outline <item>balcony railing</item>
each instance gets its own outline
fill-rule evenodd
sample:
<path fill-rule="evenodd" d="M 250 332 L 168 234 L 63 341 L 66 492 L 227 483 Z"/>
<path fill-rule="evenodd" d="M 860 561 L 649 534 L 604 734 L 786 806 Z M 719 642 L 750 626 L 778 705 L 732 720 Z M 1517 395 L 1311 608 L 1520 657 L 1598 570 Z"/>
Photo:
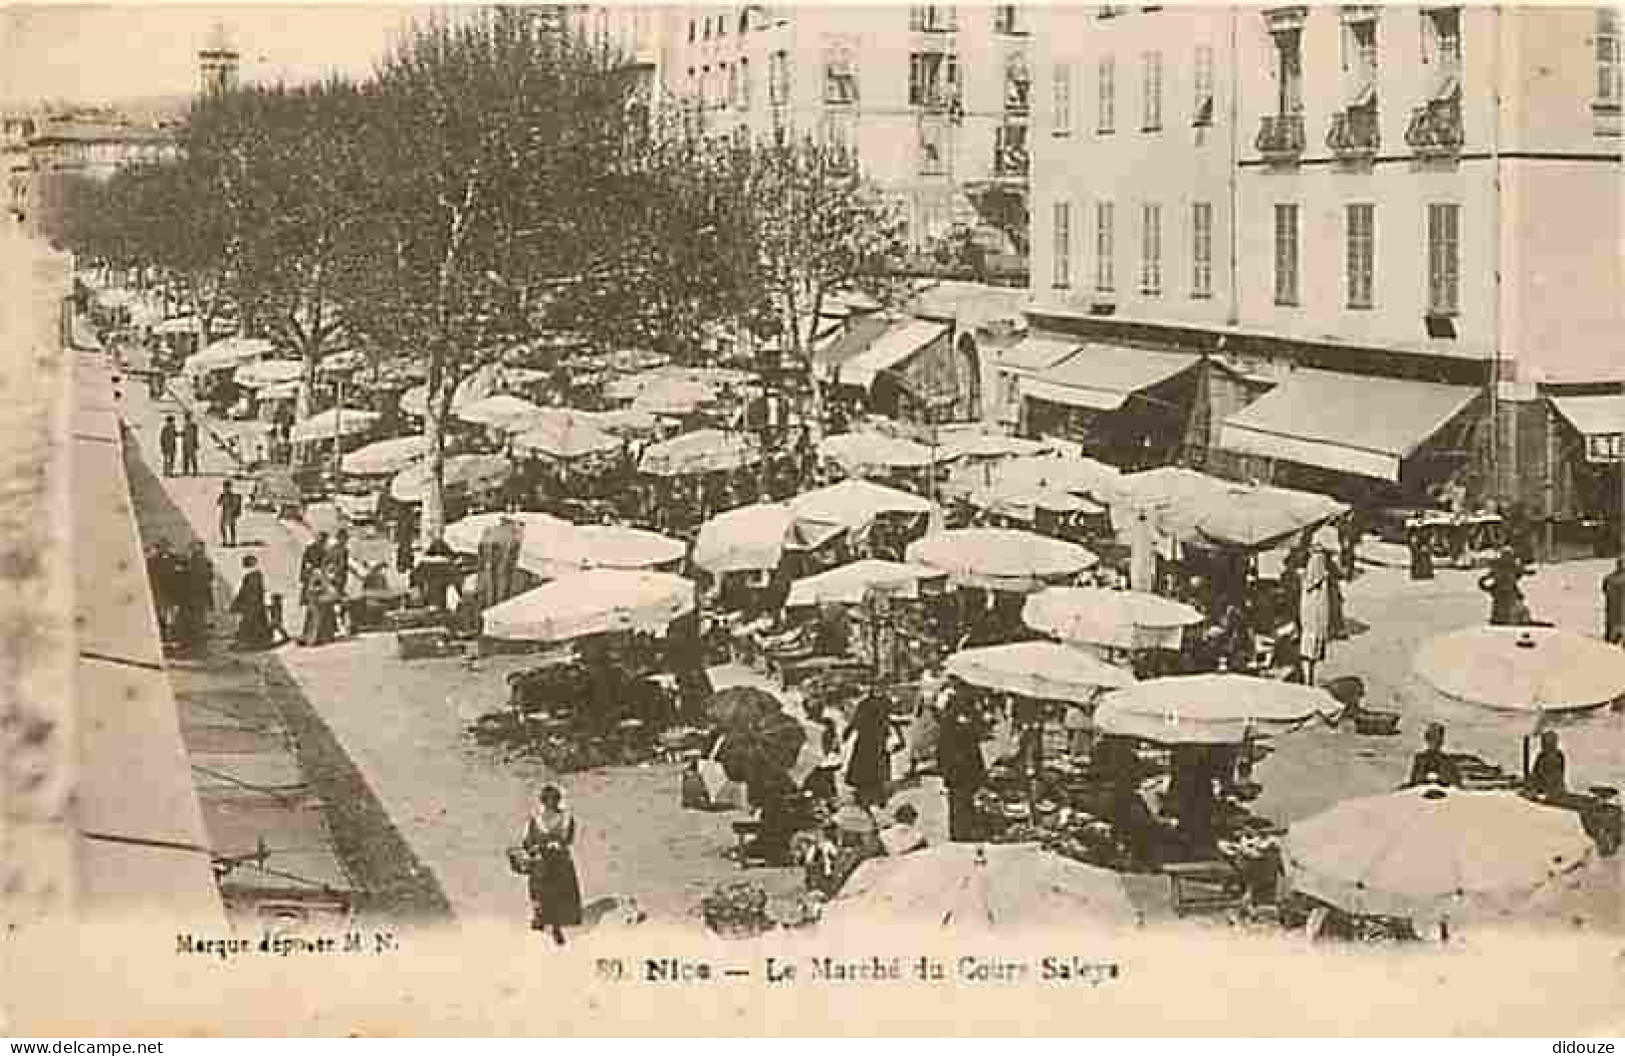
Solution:
<path fill-rule="evenodd" d="M 1419 155 L 1426 157 L 1446 157 L 1458 154 L 1464 144 L 1464 134 L 1459 97 L 1446 100 L 1436 100 L 1414 109 L 1405 136 L 1406 143 Z"/>
<path fill-rule="evenodd" d="M 1369 158 L 1375 156 L 1380 146 L 1380 136 L 1378 114 L 1374 106 L 1347 109 L 1333 115 L 1326 139 L 1328 148 L 1343 158 Z"/>
<path fill-rule="evenodd" d="M 1303 152 L 1305 144 L 1305 125 L 1303 114 L 1278 114 L 1264 116 L 1255 143 L 1256 148 L 1265 159 L 1276 162 L 1295 162 Z"/>
<path fill-rule="evenodd" d="M 994 170 L 996 177 L 1023 178 L 1028 176 L 1030 168 L 1030 155 L 1025 144 L 1000 144 L 995 149 Z"/>

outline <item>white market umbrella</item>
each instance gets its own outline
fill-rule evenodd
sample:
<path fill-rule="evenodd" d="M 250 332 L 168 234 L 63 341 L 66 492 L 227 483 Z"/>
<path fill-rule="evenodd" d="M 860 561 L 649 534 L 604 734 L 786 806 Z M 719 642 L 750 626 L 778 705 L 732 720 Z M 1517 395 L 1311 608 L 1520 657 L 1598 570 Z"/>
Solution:
<path fill-rule="evenodd" d="M 517 454 L 566 461 L 607 454 L 620 450 L 622 443 L 620 439 L 597 427 L 588 416 L 575 412 L 552 409 L 541 410 L 524 422 L 524 430 L 514 437 L 513 448 Z"/>
<path fill-rule="evenodd" d="M 1124 688 L 1136 683 L 1132 673 L 1080 650 L 1052 642 L 1028 641 L 963 650 L 950 656 L 944 664 L 944 671 L 980 688 L 1042 700 L 1060 700 L 1082 704 L 1091 704 L 1102 690 Z"/>
<path fill-rule="evenodd" d="M 298 381 L 303 373 L 303 363 L 297 360 L 269 359 L 244 363 L 235 369 L 232 379 L 234 383 L 245 388 L 258 390 L 272 385 Z"/>
<path fill-rule="evenodd" d="M 363 434 L 370 431 L 381 417 L 377 413 L 357 408 L 333 408 L 317 414 L 295 424 L 292 429 L 290 437 L 293 443 L 307 443 Z"/>
<path fill-rule="evenodd" d="M 257 391 L 257 397 L 261 402 L 276 400 L 297 400 L 301 384 L 297 381 L 289 381 L 269 385 Z"/>
<path fill-rule="evenodd" d="M 491 512 L 468 515 L 446 526 L 442 533 L 442 539 L 453 552 L 465 554 L 477 553 L 482 539 L 487 531 L 505 519 L 517 521 L 523 528 L 522 542 L 533 534 L 547 534 L 566 531 L 574 527 L 570 522 L 550 514 L 533 511 L 515 512 Z"/>
<path fill-rule="evenodd" d="M 99 290 L 95 297 L 95 303 L 100 307 L 112 309 L 124 307 L 136 300 L 137 294 L 129 289 L 116 287 Z"/>
<path fill-rule="evenodd" d="M 1040 511 L 1060 515 L 1102 512 L 1103 508 L 1092 501 L 1072 492 L 1053 487 L 1024 484 L 1019 482 L 1001 482 L 990 487 L 973 489 L 966 497 L 967 502 L 978 509 L 1032 523 Z"/>
<path fill-rule="evenodd" d="M 695 594 L 692 581 L 664 573 L 599 568 L 567 576 L 502 602 L 485 611 L 483 619 L 484 633 L 493 638 L 548 642 L 565 641 L 588 635 L 618 631 L 663 632 L 672 621 L 694 610 Z"/>
<path fill-rule="evenodd" d="M 960 585 L 1007 591 L 1032 592 L 1058 579 L 1074 576 L 1094 566 L 1098 560 L 1092 552 L 1078 545 L 1027 531 L 1000 529 L 960 529 L 934 533 L 909 545 L 905 554 L 909 561 L 933 566 L 947 571 Z"/>
<path fill-rule="evenodd" d="M 1377 915 L 1427 921 L 1513 916 L 1562 875 L 1588 862 L 1594 847 L 1575 812 L 1533 803 L 1514 793 L 1502 791 L 1471 792 L 1432 786 L 1342 801 L 1325 812 L 1292 825 L 1282 844 L 1283 866 L 1291 888 L 1357 915 Z"/>
<path fill-rule="evenodd" d="M 1475 626 L 1440 635 L 1426 642 L 1415 656 L 1413 670 L 1427 685 L 1460 702 L 1502 712 L 1527 713 L 1581 711 L 1607 704 L 1625 695 L 1625 651 L 1602 641 L 1555 628 L 1492 626 Z"/>
<path fill-rule="evenodd" d="M 576 412 L 578 416 L 604 431 L 616 436 L 641 436 L 656 432 L 662 427 L 658 417 L 646 412 L 627 409 L 593 412 Z"/>
<path fill-rule="evenodd" d="M 652 445 L 644 452 L 639 467 L 642 472 L 658 476 L 677 476 L 736 470 L 757 462 L 760 456 L 753 441 L 743 434 L 711 429 L 703 429 L 686 433 Z"/>
<path fill-rule="evenodd" d="M 858 533 L 883 515 L 932 515 L 937 509 L 929 500 L 908 492 L 858 479 L 852 479 L 802 494 L 791 500 L 789 505 L 798 520 L 816 525 L 827 525 Z"/>
<path fill-rule="evenodd" d="M 962 432 L 942 436 L 936 451 L 936 461 L 943 463 L 957 461 L 961 459 L 976 460 L 1001 459 L 1038 455 L 1048 450 L 1050 446 L 1041 441 L 984 432 Z"/>
<path fill-rule="evenodd" d="M 874 858 L 860 865 L 825 909 L 819 927 L 824 930 L 873 928 L 877 924 L 977 932 L 1008 929 L 1030 934 L 1049 927 L 1074 935 L 1080 928 L 1108 932 L 1136 928 L 1143 917 L 1130 899 L 1121 874 L 1068 859 L 1034 844 L 978 844 L 954 842 L 941 844 L 903 855 Z"/>
<path fill-rule="evenodd" d="M 788 505 L 773 503 L 759 503 L 728 510 L 709 519 L 701 525 L 694 544 L 692 559 L 695 565 L 714 575 L 743 571 L 766 571 L 777 567 L 790 540 L 795 517 Z"/>
<path fill-rule="evenodd" d="M 526 570 L 546 578 L 555 578 L 577 572 L 597 568 L 624 569 L 646 569 L 669 565 L 682 559 L 687 549 L 683 542 L 654 532 L 616 525 L 572 525 L 567 528 L 527 532 L 522 543 L 519 565 Z"/>
<path fill-rule="evenodd" d="M 379 476 L 395 474 L 427 457 L 429 450 L 428 438 L 422 435 L 413 435 L 377 441 L 342 456 L 341 467 L 345 473 L 361 476 Z"/>
<path fill-rule="evenodd" d="M 466 423 L 508 430 L 524 429 L 525 422 L 543 410 L 540 406 L 522 398 L 506 394 L 497 394 L 470 401 L 454 410 L 455 416 Z"/>
<path fill-rule="evenodd" d="M 505 482 L 512 468 L 506 456 L 485 454 L 463 454 L 444 458 L 442 470 L 442 485 L 447 490 L 486 490 L 494 488 Z M 421 502 L 427 496 L 432 479 L 432 466 L 426 462 L 418 462 L 400 471 L 391 482 L 390 493 L 395 500 L 401 502 Z"/>
<path fill-rule="evenodd" d="M 1094 723 L 1099 732 L 1134 737 L 1164 745 L 1232 745 L 1255 737 L 1290 731 L 1318 718 L 1331 721 L 1341 713 L 1343 705 L 1321 688 L 1238 674 L 1220 673 L 1163 677 L 1145 681 L 1108 695 L 1095 710 Z"/>
<path fill-rule="evenodd" d="M 967 494 L 977 489 L 995 488 L 1053 490 L 1091 497 L 1101 502 L 1114 502 L 1123 490 L 1122 475 L 1115 467 L 1092 459 L 1057 455 L 1036 455 L 1012 458 L 998 463 L 984 461 L 967 463 L 956 467 L 951 474 L 945 490 L 957 494 Z"/>
<path fill-rule="evenodd" d="M 228 337 L 214 342 L 187 358 L 182 371 L 190 376 L 218 370 L 234 369 L 271 354 L 275 348 L 270 340 L 256 338 Z"/>
<path fill-rule="evenodd" d="M 1179 649 L 1185 628 L 1200 623 L 1204 615 L 1192 606 L 1150 593 L 1086 587 L 1050 587 L 1028 597 L 1021 616 L 1027 627 L 1064 641 L 1128 649 Z"/>
<path fill-rule="evenodd" d="M 872 432 L 836 434 L 825 438 L 818 444 L 818 452 L 821 457 L 838 465 L 849 474 L 863 474 L 903 469 L 920 469 L 932 463 L 932 453 L 929 448 L 909 440 Z"/>
<path fill-rule="evenodd" d="M 831 604 L 855 605 L 863 603 L 872 587 L 882 589 L 892 596 L 917 598 L 925 584 L 945 585 L 946 573 L 925 566 L 875 559 L 864 559 L 797 580 L 792 584 L 785 605 L 789 607 L 820 606 Z"/>
<path fill-rule="evenodd" d="M 153 328 L 153 332 L 158 335 L 168 336 L 196 334 L 201 332 L 201 321 L 194 316 L 184 316 L 165 319 Z"/>
<path fill-rule="evenodd" d="M 654 414 L 676 416 L 686 415 L 717 398 L 717 392 L 708 385 L 685 380 L 663 378 L 642 388 L 632 401 L 632 409 Z"/>

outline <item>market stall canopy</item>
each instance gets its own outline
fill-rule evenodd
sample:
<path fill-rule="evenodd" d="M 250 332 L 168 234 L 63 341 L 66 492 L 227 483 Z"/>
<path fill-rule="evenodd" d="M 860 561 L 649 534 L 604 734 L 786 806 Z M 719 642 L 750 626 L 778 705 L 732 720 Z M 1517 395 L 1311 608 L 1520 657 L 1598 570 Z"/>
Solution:
<path fill-rule="evenodd" d="M 504 519 L 519 522 L 523 531 L 522 542 L 533 534 L 545 535 L 574 528 L 569 522 L 550 514 L 532 511 L 516 512 L 491 512 L 468 515 L 445 527 L 442 534 L 443 541 L 455 552 L 465 554 L 477 553 L 484 535 Z"/>
<path fill-rule="evenodd" d="M 642 436 L 658 432 L 662 425 L 657 417 L 646 412 L 627 409 L 592 412 L 580 412 L 583 417 L 600 429 L 613 435 L 622 436 Z"/>
<path fill-rule="evenodd" d="M 963 650 L 948 657 L 944 667 L 945 672 L 983 689 L 1041 700 L 1057 700 L 1080 704 L 1092 704 L 1101 690 L 1120 689 L 1136 682 L 1131 671 L 1110 664 L 1076 648 L 1047 641 L 1027 641 Z"/>
<path fill-rule="evenodd" d="M 777 568 L 790 539 L 795 516 L 787 505 L 774 503 L 748 505 L 726 511 L 711 518 L 701 526 L 694 545 L 692 558 L 695 565 L 714 575 L 745 571 L 763 571 Z"/>
<path fill-rule="evenodd" d="M 786 603 L 786 607 L 820 606 L 830 604 L 854 605 L 863 603 L 872 589 L 879 589 L 889 596 L 915 598 L 929 585 L 945 586 L 946 575 L 943 571 L 925 566 L 874 559 L 864 559 L 797 580 L 792 584 Z"/>
<path fill-rule="evenodd" d="M 1009 348 L 997 353 L 995 361 L 997 370 L 1005 373 L 1036 375 L 1070 358 L 1084 347 L 1081 343 L 1066 339 L 1028 336 Z"/>
<path fill-rule="evenodd" d="M 525 430 L 514 437 L 513 446 L 516 453 L 566 461 L 612 453 L 623 447 L 620 439 L 597 427 L 587 415 L 556 409 L 543 409 L 525 421 Z"/>
<path fill-rule="evenodd" d="M 1282 542 L 1288 537 L 1348 512 L 1348 506 L 1331 498 L 1313 493 L 1274 488 L 1247 488 L 1238 490 L 1194 517 L 1196 530 L 1211 542 L 1248 548 L 1266 548 Z"/>
<path fill-rule="evenodd" d="M 659 415 L 682 416 L 690 414 L 702 406 L 715 401 L 718 394 L 710 385 L 679 379 L 662 378 L 642 388 L 632 401 L 631 409 Z"/>
<path fill-rule="evenodd" d="M 1479 388 L 1300 369 L 1264 396 L 1223 421 L 1218 446 L 1234 452 L 1288 461 L 1376 479 L 1399 481 L 1401 463 L 1456 418 L 1477 398 Z"/>
<path fill-rule="evenodd" d="M 1048 450 L 1049 445 L 1042 441 L 975 430 L 941 431 L 935 455 L 938 462 L 943 463 L 964 459 L 973 460 L 1002 459 L 1038 455 Z"/>
<path fill-rule="evenodd" d="M 1514 917 L 1564 874 L 1587 863 L 1594 847 L 1576 812 L 1534 803 L 1508 791 L 1478 792 L 1421 787 L 1381 795 L 1345 800 L 1325 812 L 1292 825 L 1282 845 L 1283 868 L 1291 888 L 1354 914 L 1404 918 L 1419 922 Z"/>
<path fill-rule="evenodd" d="M 1584 438 L 1587 462 L 1619 462 L 1625 459 L 1625 395 L 1613 394 L 1589 396 L 1550 397 L 1550 402 L 1562 417 Z"/>
<path fill-rule="evenodd" d="M 998 515 L 1032 523 L 1040 512 L 1062 515 L 1103 512 L 1104 507 L 1069 491 L 1051 486 L 1031 485 L 1018 482 L 1004 482 L 988 487 L 975 488 L 963 497 L 969 505 Z"/>
<path fill-rule="evenodd" d="M 949 328 L 946 324 L 916 319 L 908 319 L 894 326 L 878 338 L 864 351 L 841 364 L 839 368 L 838 379 L 842 384 L 866 388 L 872 385 L 879 374 L 896 369 L 917 353 L 948 334 Z"/>
<path fill-rule="evenodd" d="M 527 530 L 523 538 L 519 561 L 520 567 L 544 578 L 555 578 L 595 568 L 644 569 L 668 565 L 682 559 L 688 548 L 684 542 L 649 531 L 616 525 L 572 525 L 550 529 Z"/>
<path fill-rule="evenodd" d="M 1063 929 L 1068 935 L 1083 930 L 1126 930 L 1137 926 L 1141 919 L 1120 874 L 1062 857 L 1035 844 L 977 844 L 952 841 L 907 854 L 870 859 L 859 866 L 825 910 L 819 928 L 826 930 L 873 928 L 876 924 L 976 931 L 1011 929 L 1026 934 L 1042 928 Z"/>
<path fill-rule="evenodd" d="M 1578 711 L 1599 707 L 1625 695 L 1625 654 L 1615 645 L 1556 628 L 1495 626 L 1475 626 L 1431 638 L 1415 655 L 1414 673 L 1437 691 L 1463 703 L 1500 711 L 1530 713 Z"/>
<path fill-rule="evenodd" d="M 527 425 L 528 421 L 542 411 L 541 407 L 527 400 L 504 393 L 500 393 L 472 400 L 453 411 L 454 415 L 466 423 L 513 431 L 523 430 Z"/>
<path fill-rule="evenodd" d="M 156 325 L 153 331 L 156 335 L 169 336 L 185 335 L 201 333 L 201 321 L 193 316 L 167 318 Z"/>
<path fill-rule="evenodd" d="M 463 454 L 444 458 L 442 480 L 445 490 L 486 490 L 502 485 L 511 471 L 511 466 L 506 456 L 486 454 Z M 403 470 L 391 481 L 390 494 L 397 501 L 405 503 L 421 502 L 427 496 L 432 478 L 432 467 L 426 462 L 420 462 Z"/>
<path fill-rule="evenodd" d="M 369 444 L 343 456 L 341 462 L 342 472 L 362 476 L 378 476 L 395 474 L 426 457 L 429 451 L 428 439 L 420 434 L 388 439 Z"/>
<path fill-rule="evenodd" d="M 957 585 L 1004 591 L 1031 592 L 1084 571 L 1096 565 L 1098 558 L 1083 546 L 1031 532 L 1005 529 L 957 529 L 932 534 L 909 545 L 906 552 L 908 561 L 947 570 Z"/>
<path fill-rule="evenodd" d="M 451 406 L 453 413 L 473 402 L 496 393 L 497 366 L 493 364 L 479 369 L 462 380 L 454 391 Z M 425 417 L 427 413 L 428 393 L 427 385 L 421 384 L 404 391 L 398 404 L 404 413 L 417 417 Z"/>
<path fill-rule="evenodd" d="M 758 462 L 759 454 L 755 445 L 747 435 L 713 429 L 704 429 L 682 434 L 665 441 L 651 445 L 643 454 L 639 467 L 642 472 L 658 476 L 679 476 L 736 470 Z"/>
<path fill-rule="evenodd" d="M 484 634 L 492 638 L 534 641 L 564 641 L 595 634 L 622 631 L 662 633 L 672 621 L 694 610 L 695 600 L 694 583 L 677 576 L 662 573 L 613 569 L 598 569 L 569 575 L 495 605 L 483 614 Z"/>
<path fill-rule="evenodd" d="M 1321 688 L 1238 674 L 1221 673 L 1164 677 L 1146 681 L 1109 695 L 1097 707 L 1093 721 L 1100 732 L 1137 738 L 1166 745 L 1181 744 L 1228 745 L 1297 728 L 1318 717 L 1330 721 L 1340 714 L 1344 706 Z"/>
<path fill-rule="evenodd" d="M 1066 406 L 1101 411 L 1117 411 L 1136 393 L 1172 379 L 1197 365 L 1201 358 L 1193 354 L 1154 351 L 1090 343 L 1069 357 L 1035 375 L 1020 379 L 1020 393 L 1024 397 Z"/>
<path fill-rule="evenodd" d="M 235 368 L 271 354 L 275 347 L 270 340 L 256 338 L 228 337 L 212 343 L 203 349 L 187 358 L 183 366 L 184 374 L 193 375 Z"/>
<path fill-rule="evenodd" d="M 937 511 L 935 505 L 928 500 L 908 492 L 862 480 L 848 480 L 801 494 L 790 501 L 790 507 L 798 521 L 811 525 L 825 525 L 854 532 L 862 531 L 882 515 L 931 516 Z"/>
<path fill-rule="evenodd" d="M 932 453 L 929 448 L 905 439 L 867 432 L 855 432 L 825 437 L 818 445 L 818 452 L 820 456 L 839 465 L 846 473 L 854 474 L 923 468 L 932 462 Z"/>
<path fill-rule="evenodd" d="M 1086 496 L 1107 504 L 1118 499 L 1123 487 L 1123 477 L 1116 467 L 1088 458 L 1053 455 L 1035 455 L 1014 458 L 998 463 L 967 464 L 956 467 L 950 476 L 946 490 L 953 494 L 966 495 L 980 488 L 1058 490 Z"/>
<path fill-rule="evenodd" d="M 1179 650 L 1185 628 L 1200 623 L 1204 617 L 1195 607 L 1150 593 L 1086 587 L 1051 587 L 1030 596 L 1025 603 L 1021 618 L 1029 628 L 1065 641 L 1135 650 L 1144 649 Z"/>
<path fill-rule="evenodd" d="M 290 438 L 293 443 L 307 443 L 363 434 L 373 429 L 380 417 L 377 413 L 357 408 L 331 408 L 295 424 L 291 431 Z"/>
<path fill-rule="evenodd" d="M 247 362 L 237 367 L 233 374 L 232 381 L 241 387 L 259 390 L 271 385 L 299 380 L 303 373 L 303 363 L 297 360 L 270 359 Z"/>

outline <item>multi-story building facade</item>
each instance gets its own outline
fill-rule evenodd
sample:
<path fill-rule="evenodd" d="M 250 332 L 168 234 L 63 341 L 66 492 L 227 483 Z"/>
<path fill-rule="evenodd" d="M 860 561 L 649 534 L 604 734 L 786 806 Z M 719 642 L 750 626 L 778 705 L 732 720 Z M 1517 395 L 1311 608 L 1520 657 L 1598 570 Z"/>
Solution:
<path fill-rule="evenodd" d="M 866 176 L 897 199 L 915 247 L 931 246 L 958 225 L 973 229 L 987 218 L 990 197 L 1024 199 L 1027 180 L 1032 79 L 1029 64 L 1031 9 L 1017 5 L 737 6 L 696 5 L 669 9 L 666 22 L 665 86 L 670 96 L 697 108 L 708 130 L 775 142 L 805 135 L 845 151 Z M 1024 222 L 1011 232 L 1017 250 L 1026 235 Z"/>
<path fill-rule="evenodd" d="M 526 8 L 549 29 L 566 32 L 602 51 L 632 82 L 634 105 L 640 108 L 647 119 L 652 119 L 662 91 L 662 64 L 667 25 L 672 19 L 672 9 L 647 5 L 609 4 L 559 4 Z"/>
<path fill-rule="evenodd" d="M 32 116 L 18 114 L 0 116 L 0 173 L 3 173 L 5 207 L 7 212 L 19 218 L 26 216 L 30 166 L 28 143 L 35 131 L 36 123 Z"/>
<path fill-rule="evenodd" d="M 1588 428 L 1564 416 L 1565 398 L 1625 380 L 1625 268 L 1620 251 L 1620 41 L 1615 11 L 1595 8 L 1347 5 L 1303 7 L 1058 7 L 1042 9 L 1033 179 L 1034 329 L 1141 354 L 1116 365 L 1120 403 L 1104 412 L 1077 397 L 1083 418 L 1124 412 L 1157 420 L 1137 394 L 1174 384 L 1173 412 L 1186 458 L 1235 473 L 1343 490 L 1422 498 L 1454 479 L 1479 499 L 1517 501 L 1556 522 L 1619 507 L 1605 472 L 1587 468 Z M 1058 403 L 1036 399 L 1041 427 Z"/>

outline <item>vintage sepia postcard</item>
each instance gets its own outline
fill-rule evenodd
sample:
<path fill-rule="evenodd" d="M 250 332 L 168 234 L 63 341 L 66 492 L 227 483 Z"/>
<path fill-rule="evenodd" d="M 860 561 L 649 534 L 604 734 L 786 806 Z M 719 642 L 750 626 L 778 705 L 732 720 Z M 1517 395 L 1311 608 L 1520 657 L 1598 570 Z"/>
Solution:
<path fill-rule="evenodd" d="M 18 5 L 0 11 L 0 916 L 0 1032 L 33 1037 L 672 1035 L 1590 1036 L 1625 1032 L 1625 889 L 1625 284 L 1621 16 L 1615 7 L 1366 4 Z"/>

